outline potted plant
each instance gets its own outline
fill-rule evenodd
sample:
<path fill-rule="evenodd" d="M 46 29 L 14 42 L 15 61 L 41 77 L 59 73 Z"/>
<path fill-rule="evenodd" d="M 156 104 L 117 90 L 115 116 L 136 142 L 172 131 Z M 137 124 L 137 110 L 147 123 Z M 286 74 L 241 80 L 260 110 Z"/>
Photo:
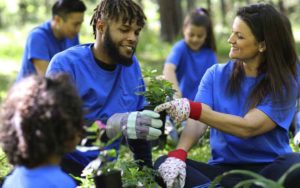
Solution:
<path fill-rule="evenodd" d="M 158 76 L 157 71 L 158 70 L 152 69 L 143 69 L 142 72 L 145 83 L 145 87 L 147 89 L 143 92 L 137 92 L 138 95 L 143 95 L 146 99 L 148 103 L 148 105 L 144 108 L 146 109 L 153 110 L 156 106 L 166 102 L 172 100 L 175 91 L 172 86 L 172 83 L 164 79 L 160 76 Z M 161 120 L 163 121 L 163 125 L 161 129 L 162 133 L 162 134 L 158 140 L 158 147 L 159 149 L 163 149 L 166 142 L 165 127 L 166 115 L 166 111 L 165 113 L 164 111 L 160 113 Z"/>
<path fill-rule="evenodd" d="M 76 179 L 80 181 L 81 182 L 81 186 L 79 186 L 83 188 L 86 187 L 107 188 L 118 188 L 122 187 L 121 170 L 116 168 L 115 165 L 115 161 L 111 161 L 110 158 L 115 158 L 117 154 L 115 149 L 113 149 L 109 150 L 101 151 L 98 157 L 87 165 L 87 166 L 83 171 L 81 177 L 73 177 Z"/>

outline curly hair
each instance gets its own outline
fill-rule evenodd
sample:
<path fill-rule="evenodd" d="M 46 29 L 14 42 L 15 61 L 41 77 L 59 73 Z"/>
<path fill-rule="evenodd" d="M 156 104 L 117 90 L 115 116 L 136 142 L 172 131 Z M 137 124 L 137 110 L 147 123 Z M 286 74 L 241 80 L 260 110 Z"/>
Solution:
<path fill-rule="evenodd" d="M 57 74 L 50 78 L 46 78 L 37 76 L 31 76 L 22 80 L 14 85 L 9 91 L 6 99 L 3 103 L 0 113 L 0 142 L 5 153 L 7 154 L 9 162 L 14 165 L 22 165 L 28 167 L 34 167 L 44 162 L 52 155 L 61 155 L 74 149 L 67 145 L 68 142 L 75 142 L 75 138 L 83 132 L 83 121 L 82 102 L 75 89 L 71 83 L 68 76 L 64 74 Z"/>
<path fill-rule="evenodd" d="M 143 27 L 145 24 L 146 17 L 142 9 L 138 4 L 131 0 L 102 0 L 97 6 L 94 10 L 94 13 L 90 22 L 93 28 L 93 32 L 95 39 L 96 37 L 96 24 L 98 20 L 106 20 L 108 19 L 118 21 L 121 17 L 123 22 L 124 23 L 129 22 L 131 25 L 132 21 L 136 21 L 137 25 Z"/>

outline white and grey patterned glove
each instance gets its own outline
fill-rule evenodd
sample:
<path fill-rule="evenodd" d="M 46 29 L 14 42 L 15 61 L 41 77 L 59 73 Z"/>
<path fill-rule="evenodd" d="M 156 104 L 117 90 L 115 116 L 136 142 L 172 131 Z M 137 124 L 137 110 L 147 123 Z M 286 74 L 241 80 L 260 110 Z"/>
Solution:
<path fill-rule="evenodd" d="M 186 163 L 183 161 L 177 158 L 173 157 L 168 157 L 159 167 L 158 171 L 161 176 L 166 184 L 167 186 L 167 188 L 183 188 L 185 184 L 186 172 Z"/>
<path fill-rule="evenodd" d="M 122 131 L 124 135 L 131 139 L 139 139 L 154 140 L 158 138 L 162 133 L 159 129 L 162 125 L 162 121 L 159 119 L 157 119 L 161 116 L 157 113 L 153 111 L 147 110 L 143 110 L 145 111 L 137 112 L 139 111 L 127 113 L 117 113 L 110 117 L 107 122 L 106 133 L 109 138 L 113 138 L 116 135 Z"/>

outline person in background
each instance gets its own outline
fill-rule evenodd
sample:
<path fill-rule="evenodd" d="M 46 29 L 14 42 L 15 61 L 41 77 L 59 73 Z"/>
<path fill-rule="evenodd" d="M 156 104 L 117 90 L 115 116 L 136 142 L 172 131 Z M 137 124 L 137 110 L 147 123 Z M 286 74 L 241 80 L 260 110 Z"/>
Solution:
<path fill-rule="evenodd" d="M 209 14 L 206 9 L 202 8 L 198 8 L 189 13 L 186 17 L 183 24 L 183 34 L 184 38 L 176 43 L 173 47 L 165 63 L 163 73 L 164 77 L 173 84 L 173 86 L 176 91 L 176 98 L 187 98 L 191 100 L 195 98 L 200 81 L 206 70 L 213 65 L 217 63 L 215 38 L 214 36 L 211 19 Z"/>
<path fill-rule="evenodd" d="M 52 57 L 56 54 L 68 48 L 79 44 L 79 38 L 78 34 L 80 30 L 82 24 L 84 20 L 84 14 L 86 7 L 82 0 L 57 0 L 52 7 L 52 19 L 48 21 L 33 29 L 28 35 L 22 59 L 21 66 L 19 72 L 17 76 L 17 81 L 27 76 L 32 74 L 36 74 L 44 76 L 48 65 Z"/>
<path fill-rule="evenodd" d="M 2 149 L 6 154 L 10 163 L 14 165 L 14 169 L 10 175 L 4 181 L 3 188 L 36 188 L 40 187 L 47 188 L 75 188 L 76 184 L 72 178 L 61 170 L 59 165 L 62 155 L 75 149 L 76 144 L 80 141 L 83 130 L 83 119 L 82 102 L 75 89 L 71 83 L 67 75 L 59 74 L 50 78 L 46 78 L 35 75 L 30 76 L 16 83 L 10 90 L 1 107 L 0 116 L 0 141 Z"/>
<path fill-rule="evenodd" d="M 78 91 L 84 103 L 83 107 L 86 112 L 84 117 L 86 126 L 89 127 L 96 121 L 101 121 L 105 126 L 105 135 L 109 138 L 113 138 L 121 132 L 128 140 L 129 146 L 132 151 L 136 160 L 142 160 L 141 165 L 146 165 L 152 168 L 151 143 L 147 140 L 154 140 L 158 138 L 161 132 L 158 128 L 162 126 L 162 121 L 158 119 L 160 114 L 150 111 L 144 110 L 145 98 L 135 93 L 145 90 L 139 63 L 135 55 L 135 51 L 138 43 L 139 35 L 145 23 L 146 18 L 143 11 L 139 5 L 131 0 L 102 0 L 95 8 L 91 23 L 94 32 L 95 42 L 90 44 L 86 44 L 75 46 L 55 55 L 52 59 L 46 72 L 46 76 L 61 72 L 67 73 L 71 78 Z M 99 150 L 87 152 L 77 151 L 67 156 L 62 164 L 67 172 L 79 175 L 83 168 L 99 155 Z M 104 149 L 114 148 L 118 150 L 120 139 L 113 144 Z M 78 169 L 72 169 L 72 168 L 76 162 Z"/>
<path fill-rule="evenodd" d="M 176 121 L 181 121 L 190 119 L 182 134 L 176 150 L 169 152 L 168 156 L 160 157 L 154 164 L 168 188 L 178 184 L 182 187 L 208 187 L 213 179 L 225 172 L 236 169 L 252 171 L 276 182 L 293 164 L 300 163 L 300 153 L 293 153 L 289 143 L 289 128 L 295 113 L 296 101 L 299 95 L 297 79 L 297 56 L 293 39 L 284 22 L 281 15 L 275 8 L 268 4 L 252 4 L 247 6 L 239 8 L 232 26 L 232 32 L 228 40 L 231 47 L 229 54 L 231 60 L 224 64 L 217 64 L 208 69 L 202 79 L 194 102 L 185 98 L 174 100 L 156 107 L 157 112 L 164 110 Z M 211 158 L 208 163 L 199 162 L 187 159 L 188 151 L 199 137 L 203 135 L 207 126 L 210 126 L 210 134 Z M 300 170 L 298 169 L 287 175 L 283 186 L 287 188 L 300 187 Z M 234 187 L 238 182 L 251 178 L 239 175 L 224 176 L 220 184 L 223 188 Z M 193 123 L 194 121 L 204 123 L 200 126 Z"/>
<path fill-rule="evenodd" d="M 207 10 L 203 8 L 197 8 L 189 13 L 185 18 L 183 25 L 183 35 L 184 39 L 176 42 L 166 60 L 163 71 L 163 74 L 166 80 L 170 81 L 173 85 L 173 87 L 176 91 L 174 98 L 187 98 L 190 100 L 194 100 L 201 79 L 207 69 L 217 63 L 215 38 L 214 35 L 211 18 Z M 170 128 L 169 136 L 174 143 L 177 143 L 179 135 L 186 122 L 181 122 L 182 127 L 174 124 L 172 120 L 168 116 L 166 125 Z"/>

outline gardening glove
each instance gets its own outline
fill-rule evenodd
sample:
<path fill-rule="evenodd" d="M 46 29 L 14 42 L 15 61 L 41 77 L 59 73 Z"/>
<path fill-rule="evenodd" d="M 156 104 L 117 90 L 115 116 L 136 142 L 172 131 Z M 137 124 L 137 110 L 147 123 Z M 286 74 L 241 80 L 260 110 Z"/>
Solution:
<path fill-rule="evenodd" d="M 181 149 L 179 149 L 169 152 L 168 157 L 160 166 L 159 165 L 158 171 L 160 175 L 163 179 L 166 184 L 167 188 L 183 188 L 185 184 L 186 172 L 186 165 L 185 161 L 187 157 L 187 152 Z"/>
<path fill-rule="evenodd" d="M 109 138 L 112 138 L 120 132 L 122 131 L 124 135 L 130 139 L 138 139 L 155 140 L 162 134 L 161 130 L 157 129 L 162 126 L 162 121 L 159 119 L 157 119 L 161 116 L 157 113 L 153 111 L 147 110 L 143 110 L 145 111 L 137 112 L 139 111 L 128 113 L 117 113 L 110 117 L 107 122 L 106 133 Z"/>
<path fill-rule="evenodd" d="M 197 102 L 189 101 L 188 99 L 184 98 L 180 99 L 176 99 L 172 101 L 168 102 L 162 104 L 157 106 L 154 110 L 156 112 L 160 112 L 166 110 L 166 111 L 170 116 L 176 125 L 183 121 L 187 120 L 189 118 L 196 119 L 194 120 L 199 120 L 199 119 L 201 115 L 202 107 L 201 103 Z"/>

